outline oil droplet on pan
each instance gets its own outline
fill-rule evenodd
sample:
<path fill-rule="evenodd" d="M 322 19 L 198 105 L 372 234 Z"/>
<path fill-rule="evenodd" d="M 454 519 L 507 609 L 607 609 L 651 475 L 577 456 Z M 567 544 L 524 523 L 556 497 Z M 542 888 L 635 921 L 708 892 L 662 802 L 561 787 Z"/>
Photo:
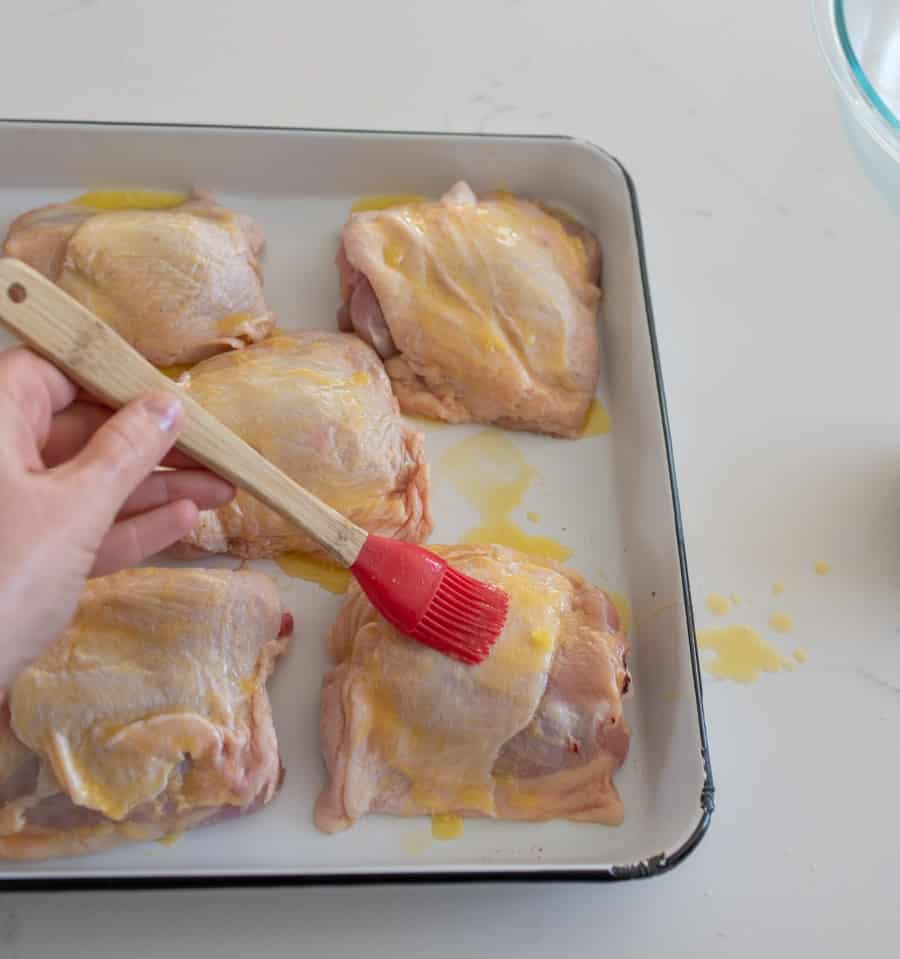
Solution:
<path fill-rule="evenodd" d="M 814 568 L 815 572 L 819 575 L 824 576 L 831 572 L 832 567 L 830 563 L 822 560 L 815 561 Z"/>
<path fill-rule="evenodd" d="M 712 593 L 706 598 L 705 605 L 708 611 L 714 615 L 720 616 L 725 614 L 730 610 L 731 602 L 728 597 L 720 593 Z"/>
<path fill-rule="evenodd" d="M 611 418 L 609 413 L 600 401 L 595 398 L 591 404 L 586 421 L 581 433 L 581 437 L 590 437 L 608 434 L 611 430 Z"/>
<path fill-rule="evenodd" d="M 462 836 L 464 829 L 464 821 L 462 817 L 456 814 L 443 813 L 432 815 L 432 835 L 435 839 L 442 840 L 451 840 L 456 839 Z"/>
<path fill-rule="evenodd" d="M 424 853 L 431 847 L 433 840 L 431 833 L 422 830 L 418 830 L 403 837 L 402 844 L 403 850 L 407 853 L 413 855 L 420 855 Z"/>
<path fill-rule="evenodd" d="M 778 596 L 784 593 L 785 588 L 784 583 L 780 581 L 775 581 L 772 586 L 772 596 Z"/>
<path fill-rule="evenodd" d="M 793 628 L 793 617 L 787 613 L 779 612 L 775 612 L 770 615 L 769 620 L 769 624 L 773 630 L 781 634 L 789 633 Z"/>

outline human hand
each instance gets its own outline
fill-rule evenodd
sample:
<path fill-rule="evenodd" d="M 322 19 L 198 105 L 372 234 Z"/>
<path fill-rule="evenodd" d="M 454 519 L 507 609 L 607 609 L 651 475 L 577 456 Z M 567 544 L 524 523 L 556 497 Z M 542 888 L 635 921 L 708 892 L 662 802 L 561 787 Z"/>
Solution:
<path fill-rule="evenodd" d="M 223 506 L 234 496 L 234 488 L 172 449 L 184 417 L 177 397 L 165 392 L 149 394 L 114 413 L 80 396 L 76 387 L 49 363 L 24 348 L 0 352 L 0 700 L 16 674 L 55 640 L 71 619 L 87 578 L 137 564 L 175 542 L 195 525 L 199 510 Z M 175 469 L 153 472 L 160 462 Z"/>

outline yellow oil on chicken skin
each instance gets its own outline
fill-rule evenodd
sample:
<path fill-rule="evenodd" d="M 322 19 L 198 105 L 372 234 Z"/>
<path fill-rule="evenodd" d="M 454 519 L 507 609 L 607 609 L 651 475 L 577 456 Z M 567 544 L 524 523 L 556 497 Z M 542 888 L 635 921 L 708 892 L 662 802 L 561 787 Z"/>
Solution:
<path fill-rule="evenodd" d="M 24 214 L 12 223 L 4 244 L 4 254 L 20 258 L 50 278 L 115 329 L 150 361 L 161 367 L 188 363 L 265 338 L 275 323 L 263 297 L 261 268 L 257 257 L 263 245 L 263 236 L 254 222 L 219 205 L 208 194 L 197 192 L 188 195 L 135 190 L 89 192 L 71 202 L 47 206 Z"/>
<path fill-rule="evenodd" d="M 571 437 L 579 436 L 588 415 L 600 371 L 596 313 L 599 300 L 600 253 L 595 238 L 582 227 L 531 202 L 503 193 L 477 198 L 465 183 L 456 184 L 439 202 L 414 202 L 354 213 L 343 230 L 338 258 L 343 304 L 338 319 L 342 329 L 353 330 L 382 354 L 403 412 L 454 422 L 474 421 Z"/>
<path fill-rule="evenodd" d="M 213 358 L 193 367 L 181 382 L 188 393 L 252 446 L 306 488 L 369 532 L 416 542 L 424 541 L 431 529 L 428 471 L 421 434 L 404 422 L 379 359 L 370 347 L 352 335 L 321 331 L 308 331 L 274 338 L 240 351 Z M 320 554 L 320 550 L 298 529 L 243 491 L 225 508 L 201 514 L 200 524 L 182 543 L 181 555 L 226 552 L 248 558 L 274 557 L 293 552 Z"/>
<path fill-rule="evenodd" d="M 10 691 L 9 712 L 0 719 L 0 858 L 28 859 L 93 851 L 130 839 L 156 839 L 264 806 L 273 797 L 283 776 L 265 683 L 285 649 L 291 627 L 272 581 L 258 573 L 218 570 L 141 568 L 90 581 L 73 622 L 54 645 L 16 679 Z"/>
<path fill-rule="evenodd" d="M 629 735 L 622 713 L 622 696 L 629 682 L 625 661 L 627 642 L 607 595 L 570 571 L 501 547 L 466 545 L 437 548 L 452 564 L 468 574 L 500 585 L 510 596 L 510 616 L 489 659 L 475 667 L 465 666 L 398 635 L 375 611 L 354 583 L 330 636 L 336 667 L 324 680 L 321 713 L 321 742 L 329 779 L 317 802 L 314 821 L 326 832 L 342 830 L 369 811 L 399 815 L 484 816 L 532 820 L 566 818 L 617 824 L 625 813 L 611 778 L 627 754 Z"/>
<path fill-rule="evenodd" d="M 184 192 L 137 189 L 126 189 L 106 188 L 86 192 L 73 199 L 73 204 L 96 210 L 114 211 L 129 210 L 162 210 L 176 208 L 188 202 L 190 195 Z"/>
<path fill-rule="evenodd" d="M 417 194 L 382 194 L 380 195 L 372 195 L 361 198 L 353 203 L 351 209 L 352 213 L 382 210 L 400 206 L 405 206 L 416 203 L 427 202 L 426 198 Z"/>

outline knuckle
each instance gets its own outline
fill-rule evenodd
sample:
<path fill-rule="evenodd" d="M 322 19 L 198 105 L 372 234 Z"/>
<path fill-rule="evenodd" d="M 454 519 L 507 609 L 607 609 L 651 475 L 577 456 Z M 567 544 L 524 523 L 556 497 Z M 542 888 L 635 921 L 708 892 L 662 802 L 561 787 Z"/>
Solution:
<path fill-rule="evenodd" d="M 139 523 L 131 521 L 126 523 L 127 535 L 127 545 L 125 551 L 127 555 L 126 562 L 129 565 L 139 562 L 145 557 L 145 546 Z"/>
<path fill-rule="evenodd" d="M 4 378 L 18 378 L 31 372 L 34 368 L 35 358 L 34 354 L 22 346 L 16 346 L 0 353 L 0 368 L 3 372 Z"/>
<path fill-rule="evenodd" d="M 16 347 L 0 353 L 0 378 L 4 391 L 14 402 L 23 407 L 27 405 L 29 413 L 38 413 L 43 416 L 49 409 L 49 399 L 36 374 L 37 363 L 43 362 L 24 347 Z M 34 410 L 37 405 L 40 409 Z"/>
<path fill-rule="evenodd" d="M 163 470 L 154 473 L 154 478 L 158 484 L 158 502 L 165 503 L 171 501 L 178 491 L 179 484 L 177 474 Z"/>
<path fill-rule="evenodd" d="M 124 422 L 122 418 L 112 417 L 103 428 L 106 449 L 114 467 L 126 468 L 136 461 L 143 458 L 143 450 L 139 431 L 133 422 Z"/>

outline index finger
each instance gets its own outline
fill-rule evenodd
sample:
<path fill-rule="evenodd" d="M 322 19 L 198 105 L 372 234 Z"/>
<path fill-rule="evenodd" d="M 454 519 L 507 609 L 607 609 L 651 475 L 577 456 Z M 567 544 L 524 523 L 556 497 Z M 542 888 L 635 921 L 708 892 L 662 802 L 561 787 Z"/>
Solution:
<path fill-rule="evenodd" d="M 67 409 L 54 416 L 42 450 L 42 458 L 46 468 L 53 468 L 67 461 L 79 453 L 94 434 L 113 414 L 112 410 L 95 402 L 85 400 L 83 392 Z M 161 465 L 176 468 L 191 468 L 199 465 L 184 453 L 173 449 L 163 460 Z"/>
<path fill-rule="evenodd" d="M 108 417 L 113 415 L 115 411 L 112 407 L 108 407 L 101 399 L 82 387 L 77 387 L 76 399 L 70 408 L 55 419 L 66 418 L 72 409 L 90 406 L 102 411 L 102 414 L 93 416 L 93 425 L 91 429 L 91 433 L 97 429 Z M 177 448 L 173 448 L 162 460 L 160 466 L 178 469 L 203 469 L 208 468 Z M 75 427 L 82 435 L 81 445 L 69 454 L 74 455 L 89 438 L 85 430 L 85 426 Z M 55 421 L 52 430 L 56 430 Z M 73 414 L 73 420 L 78 418 Z"/>

